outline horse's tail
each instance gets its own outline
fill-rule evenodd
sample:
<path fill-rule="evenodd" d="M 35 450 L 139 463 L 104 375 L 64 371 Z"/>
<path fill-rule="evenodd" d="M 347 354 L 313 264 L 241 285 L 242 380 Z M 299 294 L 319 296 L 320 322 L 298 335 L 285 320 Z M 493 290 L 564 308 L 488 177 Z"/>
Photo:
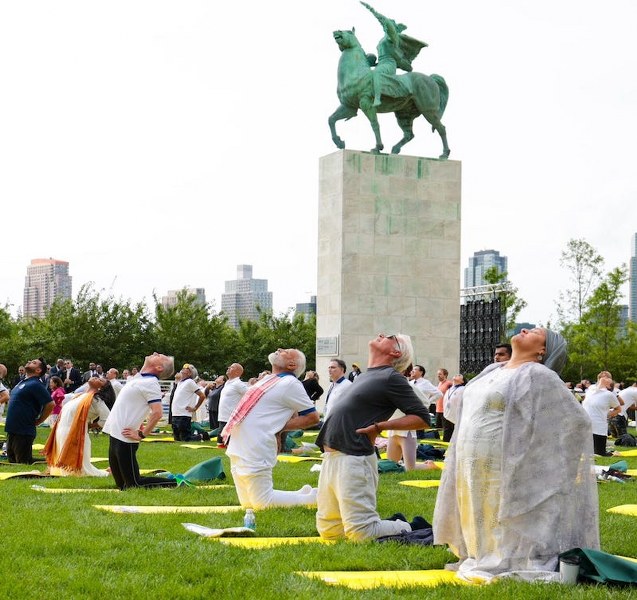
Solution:
<path fill-rule="evenodd" d="M 442 76 L 435 74 L 429 76 L 435 81 L 438 86 L 440 93 L 439 118 L 441 118 L 444 113 L 449 97 L 449 89 L 446 82 Z"/>

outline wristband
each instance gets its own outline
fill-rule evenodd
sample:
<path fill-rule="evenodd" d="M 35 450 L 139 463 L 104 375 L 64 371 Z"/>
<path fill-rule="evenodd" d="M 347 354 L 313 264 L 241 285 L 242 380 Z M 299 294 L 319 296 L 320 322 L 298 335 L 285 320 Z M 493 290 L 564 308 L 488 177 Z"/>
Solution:
<path fill-rule="evenodd" d="M 141 429 L 138 430 L 138 435 L 140 438 L 141 439 L 145 439 L 145 437 L 146 437 Z"/>

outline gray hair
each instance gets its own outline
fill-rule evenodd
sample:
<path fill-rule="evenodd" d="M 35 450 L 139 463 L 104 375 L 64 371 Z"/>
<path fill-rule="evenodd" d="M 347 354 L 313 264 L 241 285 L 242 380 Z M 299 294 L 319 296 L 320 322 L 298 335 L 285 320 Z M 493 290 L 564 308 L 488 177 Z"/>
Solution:
<path fill-rule="evenodd" d="M 306 358 L 303 352 L 297 349 L 289 349 L 295 351 L 298 356 L 297 367 L 294 372 L 295 376 L 298 377 L 304 373 L 306 369 Z M 274 366 L 276 364 L 277 356 L 275 352 L 272 352 L 268 357 L 270 364 Z M 282 366 L 277 364 L 276 366 Z"/>
<path fill-rule="evenodd" d="M 396 334 L 397 349 L 401 351 L 401 355 L 394 360 L 392 365 L 395 370 L 401 373 L 411 364 L 413 363 L 413 346 L 409 335 L 401 334 Z"/>
<path fill-rule="evenodd" d="M 174 371 L 174 356 L 166 356 L 166 360 L 164 360 L 162 364 L 163 368 L 162 372 L 160 374 L 159 378 L 163 380 L 169 379 L 173 375 Z"/>

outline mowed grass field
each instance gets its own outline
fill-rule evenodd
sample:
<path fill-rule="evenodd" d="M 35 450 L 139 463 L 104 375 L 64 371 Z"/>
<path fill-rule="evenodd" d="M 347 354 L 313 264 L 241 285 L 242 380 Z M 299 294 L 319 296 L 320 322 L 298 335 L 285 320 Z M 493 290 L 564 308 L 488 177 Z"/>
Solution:
<path fill-rule="evenodd" d="M 239 504 L 233 487 L 213 489 L 183 488 L 113 492 L 114 482 L 109 478 L 67 478 L 11 479 L 0 481 L 2 572 L 0 576 L 1 597 L 38 599 L 111 598 L 149 599 L 212 598 L 216 600 L 287 598 L 309 599 L 390 598 L 542 598 L 637 598 L 637 588 L 582 585 L 574 587 L 501 581 L 487 586 L 381 587 L 370 590 L 354 590 L 302 577 L 298 572 L 346 570 L 352 571 L 440 569 L 454 558 L 444 547 L 417 547 L 392 544 L 339 542 L 331 545 L 315 544 L 291 545 L 265 549 L 246 549 L 233 547 L 195 535 L 182 527 L 184 521 L 217 528 L 243 525 L 243 511 L 224 514 L 112 514 L 93 507 L 98 504 L 202 506 Z M 637 517 L 617 515 L 606 512 L 609 507 L 625 504 L 637 504 L 637 483 L 599 483 L 602 550 L 629 557 L 637 557 Z M 419 514 L 432 521 L 437 488 L 415 488 L 398 484 L 407 479 L 439 479 L 440 471 L 380 475 L 378 506 L 381 517 L 400 511 L 410 518 Z M 225 470 L 231 483 L 229 461 L 221 450 L 206 448 L 189 449 L 177 443 L 143 443 L 137 455 L 142 469 L 162 468 L 178 474 L 211 456 L 222 456 Z M 256 512 L 258 537 L 316 536 L 315 511 L 309 508 L 284 508 Z M 318 473 L 309 472 L 314 462 L 279 463 L 274 471 L 275 485 L 281 489 L 297 489 L 306 483 L 317 485 Z M 32 489 L 33 484 L 53 488 L 90 488 L 102 491 L 70 494 L 47 494 Z M 108 436 L 91 434 L 93 458 L 108 456 Z M 24 471 L 34 468 L 43 471 L 46 465 L 25 466 L 1 464 L 0 473 Z M 39 427 L 36 443 L 44 443 L 50 430 Z M 637 457 L 626 458 L 630 469 L 637 469 Z M 618 459 L 598 459 L 597 464 L 609 464 Z M 107 461 L 96 465 L 106 468 Z"/>

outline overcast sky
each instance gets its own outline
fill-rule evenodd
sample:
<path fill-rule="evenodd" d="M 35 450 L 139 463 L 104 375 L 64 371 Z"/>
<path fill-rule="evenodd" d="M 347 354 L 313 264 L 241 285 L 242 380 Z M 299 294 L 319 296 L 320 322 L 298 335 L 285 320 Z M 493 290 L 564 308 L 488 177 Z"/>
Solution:
<path fill-rule="evenodd" d="M 2 201 L 0 303 L 21 307 L 26 268 L 32 258 L 49 257 L 69 261 L 75 295 L 85 281 L 119 298 L 144 300 L 182 286 L 202 287 L 219 310 L 224 280 L 234 279 L 237 263 L 253 264 L 255 278 L 267 278 L 279 312 L 316 294 L 318 159 L 335 151 L 326 120 L 338 105 L 335 90 L 339 53 L 331 31 L 355 27 L 363 48 L 372 53 L 382 33 L 379 23 L 356 0 L 246 2 L 109 0 L 0 2 L 0 197 Z M 630 260 L 630 236 L 636 232 L 637 48 L 635 0 L 483 1 L 376 0 L 372 4 L 379 11 L 409 26 L 406 33 L 429 43 L 414 62 L 414 71 L 443 74 L 451 90 L 445 119 L 453 159 L 462 161 L 462 269 L 475 251 L 494 247 L 509 258 L 509 276 L 529 305 L 519 319 L 543 323 L 555 316 L 555 301 L 568 282 L 558 260 L 569 238 L 585 238 L 605 257 L 607 270 Z M 367 150 L 373 146 L 372 130 L 362 114 L 338 128 L 349 149 Z M 437 158 L 442 147 L 423 119 L 415 128 L 416 138 L 402 150 L 404 154 Z M 381 130 L 388 149 L 400 136 L 392 116 L 381 116 Z"/>

